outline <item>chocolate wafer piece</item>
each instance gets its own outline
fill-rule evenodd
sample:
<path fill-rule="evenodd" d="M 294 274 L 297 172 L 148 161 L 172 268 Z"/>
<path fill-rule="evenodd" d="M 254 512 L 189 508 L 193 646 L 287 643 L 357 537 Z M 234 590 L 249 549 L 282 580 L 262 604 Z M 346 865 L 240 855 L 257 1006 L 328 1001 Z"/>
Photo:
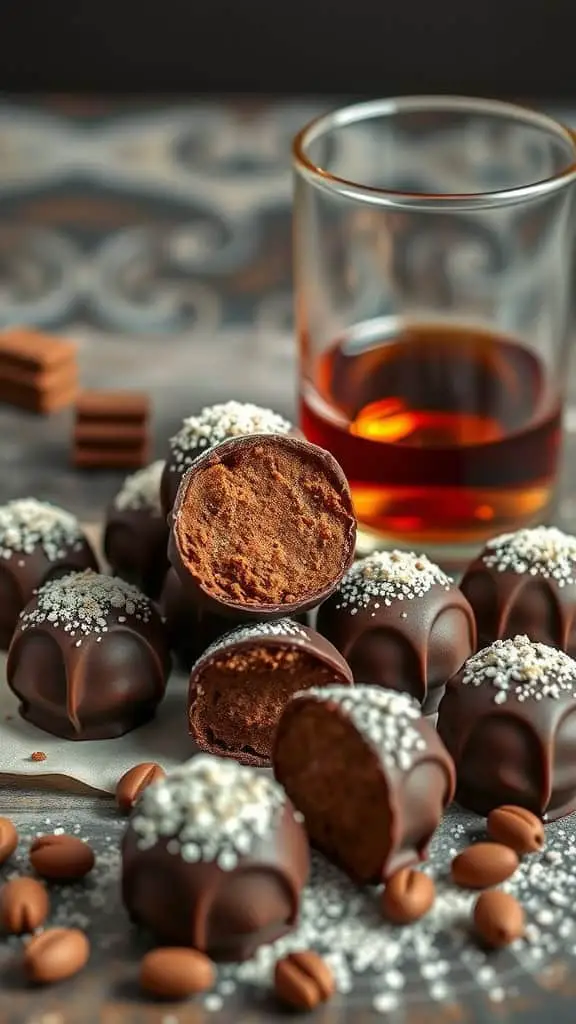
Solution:
<path fill-rule="evenodd" d="M 74 342 L 25 328 L 13 328 L 0 333 L 0 401 L 36 413 L 49 413 L 70 405 L 76 396 L 78 387 L 78 372 L 76 358 L 76 346 Z"/>
<path fill-rule="evenodd" d="M 150 402 L 148 394 L 134 392 L 84 391 L 78 398 L 75 417 L 73 459 L 75 466 L 86 468 L 136 468 L 146 465 L 150 459 L 149 419 L 150 415 Z"/>

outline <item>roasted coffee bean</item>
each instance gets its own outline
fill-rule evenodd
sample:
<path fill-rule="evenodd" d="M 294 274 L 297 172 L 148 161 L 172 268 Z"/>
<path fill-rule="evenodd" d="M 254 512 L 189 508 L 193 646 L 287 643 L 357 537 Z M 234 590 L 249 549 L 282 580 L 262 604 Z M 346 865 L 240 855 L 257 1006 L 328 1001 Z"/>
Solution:
<path fill-rule="evenodd" d="M 334 994 L 335 984 L 331 970 L 318 954 L 313 951 L 303 951 L 290 954 L 276 963 L 274 981 L 276 995 L 284 1003 L 296 1009 L 311 1010 L 329 999 Z"/>
<path fill-rule="evenodd" d="M 166 778 L 166 773 L 160 765 L 153 762 L 146 762 L 134 766 L 123 775 L 118 782 L 116 789 L 116 801 L 119 808 L 123 813 L 129 813 L 143 791 L 151 784 Z"/>
<path fill-rule="evenodd" d="M 46 889 L 42 883 L 32 878 L 22 877 L 13 879 L 5 884 L 0 891 L 0 924 L 5 931 L 14 934 L 21 934 L 33 931 L 42 924 L 48 916 L 49 908 L 49 899 Z"/>
<path fill-rule="evenodd" d="M 183 999 L 191 995 L 206 991 L 213 986 L 215 979 L 215 970 L 212 961 L 202 953 L 193 949 L 177 947 L 169 948 L 154 949 L 142 958 L 140 969 L 140 983 L 143 990 L 154 996 L 167 999 Z"/>
<path fill-rule="evenodd" d="M 523 908 L 513 896 L 498 890 L 492 890 L 482 894 L 478 899 L 473 912 L 473 920 L 476 933 L 483 943 L 492 948 L 500 948 L 508 945 L 524 935 L 525 925 L 525 920 Z"/>
<path fill-rule="evenodd" d="M 61 880 L 76 880 L 82 878 L 92 870 L 95 860 L 94 854 L 90 846 L 82 840 L 74 836 L 49 834 L 38 837 L 33 841 L 30 850 L 30 862 L 39 875 L 48 879 Z"/>
<path fill-rule="evenodd" d="M 510 847 L 519 855 L 538 852 L 543 849 L 545 842 L 545 834 L 543 822 L 530 811 L 521 807 L 510 805 L 505 805 L 491 811 L 488 816 L 487 823 L 487 830 L 490 837 L 495 841 Z"/>
<path fill-rule="evenodd" d="M 90 954 L 90 947 L 86 935 L 78 929 L 53 928 L 48 929 L 33 937 L 26 946 L 24 952 L 24 971 L 29 980 L 42 984 L 51 984 L 72 976 L 82 969 L 87 962 Z"/>
<path fill-rule="evenodd" d="M 383 913 L 386 918 L 396 924 L 407 924 L 417 920 L 422 917 L 430 910 L 435 898 L 435 888 L 433 880 L 422 872 L 408 868 L 397 871 L 388 881 L 382 894 L 382 900 L 381 904 Z"/>
<path fill-rule="evenodd" d="M 18 844 L 18 835 L 15 827 L 13 823 L 10 819 L 4 817 L 0 817 L 0 864 L 4 863 L 11 855 L 15 850 Z"/>
<path fill-rule="evenodd" d="M 477 889 L 487 888 L 499 884 L 511 876 L 520 864 L 517 854 L 509 847 L 499 843 L 489 843 L 481 842 L 470 846 L 454 858 L 451 867 L 452 880 L 458 885 L 466 888 Z"/>

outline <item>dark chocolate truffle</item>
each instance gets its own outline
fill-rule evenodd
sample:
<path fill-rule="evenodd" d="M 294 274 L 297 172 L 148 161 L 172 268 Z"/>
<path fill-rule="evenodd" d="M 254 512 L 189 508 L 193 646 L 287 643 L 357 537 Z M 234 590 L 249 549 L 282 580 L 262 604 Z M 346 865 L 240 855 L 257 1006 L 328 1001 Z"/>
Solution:
<path fill-rule="evenodd" d="M 489 541 L 480 555 L 470 566 L 463 577 L 461 588 L 473 608 L 478 632 L 478 647 L 484 647 L 496 640 L 525 634 L 532 640 L 560 648 L 572 656 L 576 656 L 576 538 L 554 527 L 541 526 L 499 536 Z"/>
<path fill-rule="evenodd" d="M 0 508 L 0 648 L 8 649 L 20 612 L 32 597 L 35 590 L 50 579 L 76 571 L 98 568 L 95 555 L 76 517 L 70 513 L 54 505 L 31 498 L 13 500 Z"/>
<path fill-rule="evenodd" d="M 352 676 L 349 667 L 334 646 L 314 630 L 287 619 L 247 625 L 228 633 L 209 647 L 195 665 L 191 673 L 189 697 L 189 714 L 190 730 L 200 749 L 216 754 L 234 757 L 241 763 L 269 767 L 273 738 L 283 709 L 293 694 L 312 686 L 317 687 L 333 684 L 352 685 Z"/>
<path fill-rule="evenodd" d="M 292 698 L 280 719 L 273 750 L 274 773 L 304 818 L 311 843 L 360 883 L 378 883 L 398 870 L 426 858 L 429 842 L 454 791 L 454 765 L 432 725 L 422 718 L 417 702 L 406 694 L 369 686 L 345 687 L 336 686 L 308 690 Z"/>
<path fill-rule="evenodd" d="M 161 484 L 161 500 L 165 517 L 172 510 L 180 482 L 187 469 L 193 464 L 197 457 L 213 446 L 232 437 L 257 434 L 277 434 L 298 433 L 286 419 L 271 410 L 248 403 L 230 401 L 203 408 L 198 415 L 184 419 L 181 428 L 169 441 L 169 451 Z"/>
<path fill-rule="evenodd" d="M 332 592 L 353 559 L 356 529 L 349 486 L 340 467 L 329 453 L 306 441 L 282 435 L 261 435 L 226 440 L 199 457 L 182 479 L 172 516 L 168 555 L 189 596 L 210 610 L 236 618 L 261 619 L 293 614 L 315 606 Z"/>
<path fill-rule="evenodd" d="M 67 739 L 84 740 L 115 738 L 150 720 L 164 694 L 169 667 L 169 655 L 162 623 L 152 603 L 134 587 L 119 578 L 100 575 L 89 570 L 50 581 L 42 587 L 21 614 L 9 651 L 7 665 L 7 682 L 21 702 L 20 712 L 25 719 L 44 730 Z"/>
<path fill-rule="evenodd" d="M 424 555 L 399 551 L 376 553 L 356 562 L 349 570 L 337 590 L 319 609 L 317 627 L 341 652 L 351 667 L 355 682 L 372 684 L 408 693 L 419 702 L 425 715 L 436 712 L 447 681 L 475 649 L 475 626 L 472 610 L 450 577 Z"/>
<path fill-rule="evenodd" d="M 219 960 L 245 960 L 262 944 L 271 942 L 291 930 L 297 918 L 301 891 L 309 873 L 309 849 L 304 829 L 281 787 L 270 776 L 231 761 L 200 755 L 145 789 L 136 806 L 123 843 L 122 887 L 124 903 L 134 921 L 149 928 L 162 944 L 194 947 Z"/>
<path fill-rule="evenodd" d="M 158 600 L 169 565 L 167 556 L 168 526 L 160 506 L 160 480 L 164 466 L 163 461 L 157 461 L 128 477 L 107 512 L 103 542 L 104 552 L 112 573 L 135 585 L 153 600 Z"/>
<path fill-rule="evenodd" d="M 566 815 L 576 808 L 576 662 L 563 652 L 520 636 L 497 642 L 471 657 L 448 686 L 439 711 L 438 730 L 454 760 L 457 774 L 457 800 L 464 806 L 483 815 L 502 805 L 518 805 L 550 820 Z"/>
<path fill-rule="evenodd" d="M 181 582 L 174 569 L 170 567 L 166 576 L 159 603 L 160 611 L 164 621 L 169 644 L 181 669 L 189 672 L 196 661 L 211 643 L 231 630 L 231 620 L 199 607 L 185 592 Z"/>

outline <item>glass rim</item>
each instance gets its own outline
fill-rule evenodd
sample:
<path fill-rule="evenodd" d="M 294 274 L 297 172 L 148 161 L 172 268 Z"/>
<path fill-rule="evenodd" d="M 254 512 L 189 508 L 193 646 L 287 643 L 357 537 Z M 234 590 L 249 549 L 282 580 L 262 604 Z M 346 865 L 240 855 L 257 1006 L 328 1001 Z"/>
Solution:
<path fill-rule="evenodd" d="M 320 115 L 308 122 L 294 137 L 292 148 L 293 165 L 296 172 L 317 188 L 346 198 L 384 207 L 400 209 L 475 209 L 514 204 L 540 198 L 561 190 L 576 180 L 576 134 L 555 118 L 519 104 L 493 99 L 452 95 L 416 95 L 371 100 L 354 103 Z M 572 160 L 555 174 L 544 179 L 511 188 L 475 193 L 424 193 L 378 188 L 338 176 L 315 164 L 308 155 L 309 145 L 327 134 L 348 126 L 380 117 L 390 117 L 400 113 L 433 111 L 483 114 L 504 120 L 505 118 L 537 128 L 565 142 L 572 151 Z"/>

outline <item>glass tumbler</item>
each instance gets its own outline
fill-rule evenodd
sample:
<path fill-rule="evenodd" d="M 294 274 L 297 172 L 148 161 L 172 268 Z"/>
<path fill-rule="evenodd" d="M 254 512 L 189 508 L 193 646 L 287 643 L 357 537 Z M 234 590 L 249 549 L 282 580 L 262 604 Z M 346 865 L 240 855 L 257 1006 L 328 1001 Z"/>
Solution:
<path fill-rule="evenodd" d="M 436 557 L 458 562 L 471 555 L 489 536 L 546 520 L 550 515 L 559 459 L 571 324 L 575 211 L 576 146 L 571 132 L 545 115 L 502 102 L 459 97 L 410 97 L 361 103 L 318 118 L 302 130 L 294 141 L 295 192 L 294 225 L 296 313 L 300 358 L 300 418 L 306 437 L 334 453 L 350 481 L 360 528 L 360 551 L 389 546 L 426 549 Z"/>

